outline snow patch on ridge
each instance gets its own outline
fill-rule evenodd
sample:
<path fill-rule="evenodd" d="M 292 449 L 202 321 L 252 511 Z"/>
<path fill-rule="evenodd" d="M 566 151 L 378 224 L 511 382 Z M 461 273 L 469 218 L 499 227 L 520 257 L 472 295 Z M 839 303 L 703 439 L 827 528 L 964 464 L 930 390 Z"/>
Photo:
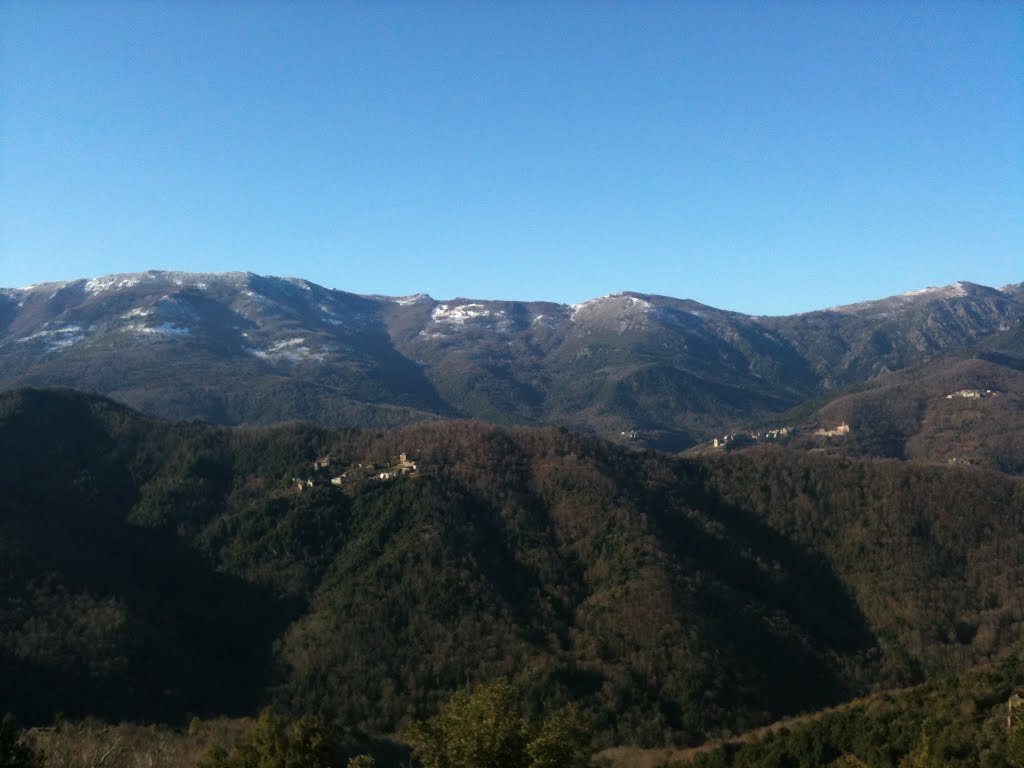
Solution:
<path fill-rule="evenodd" d="M 863 301 L 845 305 L 828 307 L 825 312 L 853 313 L 870 310 L 877 310 L 872 316 L 879 318 L 889 317 L 903 308 L 912 305 L 916 300 L 931 298 L 947 299 L 968 296 L 968 284 L 961 280 L 952 284 L 944 286 L 932 286 L 905 292 L 886 298 Z"/>
<path fill-rule="evenodd" d="M 511 329 L 512 323 L 505 310 L 493 310 L 480 303 L 472 302 L 466 304 L 454 305 L 445 303 L 437 306 L 432 310 L 429 325 L 433 326 L 432 330 L 421 330 L 419 336 L 426 338 L 441 338 L 454 331 L 470 327 L 483 327 L 493 331 L 506 332 Z"/>
<path fill-rule="evenodd" d="M 292 362 L 296 362 L 309 360 L 320 361 L 324 360 L 329 349 L 325 347 L 318 352 L 312 350 L 307 346 L 305 337 L 299 337 L 274 343 L 266 349 L 246 347 L 244 352 L 260 358 L 273 360 L 282 359 Z"/>
<path fill-rule="evenodd" d="M 412 295 L 400 297 L 393 297 L 392 301 L 401 306 L 405 306 L 434 301 L 427 293 L 418 293 Z"/>
<path fill-rule="evenodd" d="M 85 338 L 84 331 L 81 326 L 75 324 L 57 328 L 42 330 L 28 336 L 17 339 L 16 343 L 21 344 L 39 340 L 45 342 L 51 350 L 69 347 Z"/>
<path fill-rule="evenodd" d="M 189 281 L 184 276 L 176 275 L 170 279 L 174 284 L 180 287 L 184 287 L 186 286 L 198 289 L 204 291 L 208 290 L 208 283 L 201 280 Z"/>
<path fill-rule="evenodd" d="M 575 320 L 577 315 L 581 312 L 587 312 L 604 308 L 610 306 L 618 305 L 621 309 L 645 313 L 652 309 L 652 304 L 644 299 L 622 293 L 612 293 L 580 303 L 569 305 L 571 319 Z"/>
<path fill-rule="evenodd" d="M 99 293 L 114 289 L 120 289 L 132 287 L 139 284 L 141 281 L 138 275 L 113 275 L 100 278 L 93 278 L 86 281 L 84 285 L 84 290 L 89 293 Z"/>
<path fill-rule="evenodd" d="M 456 306 L 445 304 L 438 305 L 431 313 L 431 321 L 438 323 L 445 323 L 453 325 L 463 325 L 468 321 L 491 317 L 500 318 L 505 316 L 505 312 L 501 310 L 495 312 L 488 309 L 483 305 L 478 303 L 470 303 Z"/>
<path fill-rule="evenodd" d="M 593 307 L 615 296 L 617 294 L 608 294 L 583 302 L 569 305 L 569 308 L 573 317 L 580 310 Z"/>
<path fill-rule="evenodd" d="M 126 326 L 122 329 L 125 332 L 139 334 L 146 336 L 157 336 L 168 338 L 182 337 L 190 334 L 190 328 L 178 326 L 168 322 L 164 322 L 156 326 L 148 326 L 140 324 L 134 324 Z"/>
<path fill-rule="evenodd" d="M 321 313 L 322 319 L 325 323 L 334 326 L 343 326 L 348 324 L 333 310 L 335 309 L 324 302 L 317 307 Z"/>
<path fill-rule="evenodd" d="M 961 280 L 950 285 L 945 286 L 931 287 L 909 291 L 899 294 L 899 296 L 904 297 L 911 298 L 928 295 L 933 295 L 945 297 L 950 297 L 963 296 L 967 293 L 965 285 Z"/>

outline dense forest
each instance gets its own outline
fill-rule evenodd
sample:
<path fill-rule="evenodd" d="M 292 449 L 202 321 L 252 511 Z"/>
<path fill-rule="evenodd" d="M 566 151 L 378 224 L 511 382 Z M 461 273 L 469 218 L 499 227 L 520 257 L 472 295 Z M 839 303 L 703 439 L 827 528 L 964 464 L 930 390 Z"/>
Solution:
<path fill-rule="evenodd" d="M 23 390 L 0 395 L 0 654 L 5 708 L 29 724 L 50 722 L 56 714 L 184 724 L 192 715 L 251 714 L 267 704 L 356 733 L 391 734 L 432 716 L 462 687 L 506 677 L 522 693 L 523 716 L 531 720 L 575 703 L 593 728 L 596 744 L 698 744 L 882 688 L 913 683 L 1004 656 L 1021 645 L 1024 610 L 1019 586 L 1024 559 L 1024 480 L 995 472 L 765 449 L 683 459 L 623 448 L 561 430 L 504 429 L 467 422 L 425 424 L 387 433 L 286 426 L 232 429 L 147 418 L 104 399 L 66 391 Z M 403 452 L 415 461 L 416 472 L 392 472 Z"/>

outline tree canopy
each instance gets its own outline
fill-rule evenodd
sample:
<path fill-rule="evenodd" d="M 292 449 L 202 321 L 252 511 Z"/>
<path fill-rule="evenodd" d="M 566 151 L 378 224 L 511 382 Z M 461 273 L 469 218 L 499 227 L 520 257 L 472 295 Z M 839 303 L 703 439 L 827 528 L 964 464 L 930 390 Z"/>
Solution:
<path fill-rule="evenodd" d="M 406 731 L 406 738 L 413 747 L 413 756 L 426 768 L 583 768 L 589 764 L 591 736 L 588 727 L 576 708 L 571 706 L 555 711 L 538 723 L 530 723 L 519 713 L 521 693 L 502 677 L 471 690 L 460 690 L 431 718 L 413 723 Z"/>

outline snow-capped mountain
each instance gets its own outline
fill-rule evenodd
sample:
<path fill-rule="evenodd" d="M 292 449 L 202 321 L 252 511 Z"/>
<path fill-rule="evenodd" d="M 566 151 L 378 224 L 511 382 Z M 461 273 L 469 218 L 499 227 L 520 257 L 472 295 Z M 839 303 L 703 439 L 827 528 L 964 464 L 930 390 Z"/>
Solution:
<path fill-rule="evenodd" d="M 0 385 L 59 385 L 97 391 L 159 415 L 200 418 L 229 423 L 301 419 L 332 423 L 387 425 L 428 418 L 462 416 L 508 423 L 556 423 L 612 435 L 640 433 L 651 444 L 685 446 L 731 422 L 790 407 L 828 391 L 940 356 L 983 346 L 1010 347 L 1020 337 L 1024 300 L 1020 285 L 997 289 L 963 283 L 789 317 L 752 317 L 670 297 L 624 292 L 573 305 L 523 301 L 437 300 L 423 294 L 405 297 L 359 296 L 301 280 L 244 273 L 206 274 L 150 271 L 0 290 Z"/>

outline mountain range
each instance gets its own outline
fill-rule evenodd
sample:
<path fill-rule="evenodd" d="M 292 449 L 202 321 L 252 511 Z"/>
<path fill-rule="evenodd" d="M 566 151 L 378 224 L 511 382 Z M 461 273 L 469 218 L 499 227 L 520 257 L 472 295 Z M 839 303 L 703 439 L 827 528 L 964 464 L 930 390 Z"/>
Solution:
<path fill-rule="evenodd" d="M 181 723 L 192 714 L 250 714 L 267 703 L 364 735 L 390 737 L 469 683 L 509 677 L 535 714 L 578 701 L 594 725 L 595 746 L 696 744 L 875 691 L 929 680 L 1018 653 L 1024 640 L 1024 520 L 1024 284 L 997 289 L 965 283 L 788 317 L 755 317 L 661 296 L 625 292 L 577 304 L 354 295 L 295 279 L 253 275 L 148 272 L 0 290 L 0 668 L 7 707 L 34 724 L 66 715 Z"/>
<path fill-rule="evenodd" d="M 962 282 L 868 302 L 785 317 L 757 317 L 713 308 L 693 301 L 625 291 L 571 306 L 543 302 L 365 296 L 329 289 L 303 280 L 242 273 L 202 274 L 152 271 L 0 290 L 0 387 L 61 385 L 100 393 L 152 414 L 226 424 L 296 421 L 387 428 L 440 418 L 471 418 L 506 425 L 553 425 L 667 450 L 683 450 L 739 427 L 796 415 L 805 420 L 834 398 L 883 385 L 892 373 L 947 358 L 985 360 L 996 378 L 1015 380 L 1024 365 L 1024 284 L 993 288 Z M 821 412 L 819 421 L 855 411 L 838 407 Z M 975 367 L 964 380 L 986 382 Z M 950 379 L 950 392 L 968 387 Z"/>

